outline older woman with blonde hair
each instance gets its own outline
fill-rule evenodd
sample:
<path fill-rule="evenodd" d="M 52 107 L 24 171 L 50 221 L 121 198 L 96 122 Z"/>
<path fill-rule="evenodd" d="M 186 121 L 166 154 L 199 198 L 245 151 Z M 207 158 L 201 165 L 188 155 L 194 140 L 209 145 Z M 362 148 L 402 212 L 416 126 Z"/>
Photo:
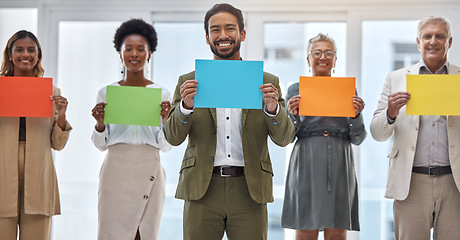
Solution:
<path fill-rule="evenodd" d="M 52 99 L 54 103 L 52 117 L 0 117 L 0 235 L 2 240 L 16 240 L 19 226 L 19 240 L 31 239 L 38 240 L 50 240 L 51 224 L 51 216 L 60 214 L 59 193 L 51 149 L 59 150 L 63 149 L 67 141 L 71 128 L 66 119 L 67 99 L 61 96 L 58 88 L 54 87 Z M 14 34 L 8 41 L 3 54 L 3 59 L 0 71 L 0 76 L 25 77 L 43 77 L 44 70 L 41 64 L 42 52 L 38 39 L 30 32 L 22 30 Z"/>
<path fill-rule="evenodd" d="M 352 99 L 355 109 L 355 117 L 333 117 L 311 116 L 299 116 L 299 84 L 295 83 L 289 87 L 286 99 L 288 114 L 295 125 L 296 129 L 295 137 L 297 138 L 291 156 L 287 174 L 285 196 L 282 218 L 282 227 L 296 229 L 296 240 L 305 240 L 318 239 L 319 230 L 324 231 L 325 240 L 340 239 L 346 239 L 347 230 L 359 230 L 358 209 L 358 190 L 354 167 L 352 144 L 358 145 L 367 137 L 361 113 L 364 107 L 364 101 L 356 95 Z M 314 76 L 330 76 L 337 61 L 335 41 L 330 37 L 321 33 L 308 41 L 308 63 Z"/>

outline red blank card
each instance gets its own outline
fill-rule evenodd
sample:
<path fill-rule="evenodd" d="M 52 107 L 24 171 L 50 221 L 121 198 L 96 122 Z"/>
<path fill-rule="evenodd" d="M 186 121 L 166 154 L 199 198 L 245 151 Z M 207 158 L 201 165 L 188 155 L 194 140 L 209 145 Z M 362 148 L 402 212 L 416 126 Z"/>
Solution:
<path fill-rule="evenodd" d="M 24 77 L 0 77 L 0 117 L 52 117 L 52 102 L 51 97 L 53 94 L 52 78 Z"/>

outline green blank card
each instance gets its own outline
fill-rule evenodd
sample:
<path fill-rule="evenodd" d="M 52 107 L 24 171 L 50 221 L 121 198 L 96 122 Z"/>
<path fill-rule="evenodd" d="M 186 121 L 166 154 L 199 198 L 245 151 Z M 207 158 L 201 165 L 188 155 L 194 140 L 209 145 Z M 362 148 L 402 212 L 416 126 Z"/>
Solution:
<path fill-rule="evenodd" d="M 151 126 L 160 126 L 161 98 L 162 94 L 159 88 L 136 87 L 128 86 L 107 86 L 106 99 L 107 104 L 105 107 L 105 115 L 104 124 L 111 124 L 136 125 Z"/>

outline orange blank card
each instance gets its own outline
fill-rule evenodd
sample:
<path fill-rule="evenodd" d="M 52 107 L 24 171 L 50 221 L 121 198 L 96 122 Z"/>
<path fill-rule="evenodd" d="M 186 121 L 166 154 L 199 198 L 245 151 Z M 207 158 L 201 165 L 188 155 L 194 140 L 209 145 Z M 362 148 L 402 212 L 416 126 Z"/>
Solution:
<path fill-rule="evenodd" d="M 301 76 L 299 82 L 299 93 L 301 97 L 299 105 L 299 114 L 305 116 L 318 116 L 341 117 L 355 117 L 355 113 L 353 101 L 353 95 L 355 95 L 355 77 L 349 77 L 342 78 L 336 77 L 305 77 Z"/>
<path fill-rule="evenodd" d="M 26 77 L 0 77 L 0 117 L 52 117 L 52 102 L 51 97 L 53 94 L 52 78 Z"/>

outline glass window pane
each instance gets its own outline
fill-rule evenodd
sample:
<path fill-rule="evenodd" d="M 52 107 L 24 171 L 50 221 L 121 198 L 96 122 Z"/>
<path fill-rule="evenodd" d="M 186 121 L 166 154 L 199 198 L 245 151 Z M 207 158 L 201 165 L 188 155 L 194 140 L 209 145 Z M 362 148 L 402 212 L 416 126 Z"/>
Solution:
<path fill-rule="evenodd" d="M 33 33 L 37 36 L 37 9 L 33 8 L 23 8 L 19 9 L 11 8 L 0 8 L 0 48 L 2 52 L 5 48 L 7 42 L 10 37 L 15 33 L 20 30 L 26 30 Z"/>
<path fill-rule="evenodd" d="M 157 82 L 168 89 L 173 94 L 177 84 L 178 76 L 195 70 L 195 59 L 212 59 L 213 56 L 205 40 L 205 34 L 202 22 L 157 22 L 153 23 L 158 35 L 158 46 L 156 51 L 153 55 L 153 81 Z M 175 192 L 179 175 L 180 167 L 187 143 L 187 139 L 180 146 L 172 148 L 168 153 L 160 152 L 161 160 L 166 173 L 166 194 L 165 205 L 162 218 L 160 234 L 159 239 L 182 239 L 182 223 L 183 201 L 175 198 Z"/>
<path fill-rule="evenodd" d="M 91 110 L 96 103 L 97 91 L 104 86 L 121 79 L 120 67 L 121 63 L 119 55 L 113 46 L 113 37 L 116 29 L 121 22 L 64 21 L 59 23 L 58 70 L 58 85 L 61 89 L 62 95 L 68 98 L 69 104 L 67 112 L 67 118 L 73 128 L 66 146 L 62 151 L 56 153 L 56 167 L 58 176 L 60 191 L 62 215 L 54 217 L 53 238 L 58 239 L 78 240 L 85 239 L 95 239 L 97 235 L 97 198 L 99 171 L 106 152 L 101 152 L 93 146 L 91 139 L 92 130 L 95 124 L 95 120 L 91 115 Z"/>
<path fill-rule="evenodd" d="M 346 66 L 345 62 L 346 46 L 346 23 L 338 22 L 332 22 L 300 23 L 288 22 L 286 23 L 265 23 L 264 28 L 264 70 L 276 75 L 280 78 L 280 85 L 282 89 L 283 96 L 285 96 L 289 85 L 299 81 L 299 76 L 312 76 L 309 72 L 307 60 L 307 52 L 308 40 L 320 33 L 328 34 L 335 40 L 337 48 L 337 62 L 334 76 L 346 76 L 345 72 Z M 293 231 L 281 228 L 281 218 L 284 195 L 285 172 L 288 165 L 290 154 L 292 150 L 292 144 L 285 148 L 278 147 L 269 140 L 269 149 L 272 161 L 274 173 L 274 191 L 275 203 L 268 204 L 269 214 L 269 239 L 294 239 Z M 322 239 L 322 233 L 319 238 Z"/>
<path fill-rule="evenodd" d="M 264 44 L 265 48 L 264 53 L 264 69 L 276 75 L 280 78 L 280 83 L 283 90 L 283 95 L 287 91 L 287 87 L 291 84 L 299 81 L 299 76 L 311 76 L 308 66 L 307 59 L 307 52 L 308 40 L 320 33 L 329 34 L 335 41 L 337 49 L 337 61 L 334 76 L 346 76 L 345 72 L 346 66 L 345 60 L 346 48 L 346 23 L 338 22 L 297 23 L 293 22 L 287 23 L 265 23 L 264 32 Z"/>
<path fill-rule="evenodd" d="M 366 107 L 363 112 L 366 125 L 369 126 L 374 112 L 376 108 L 386 76 L 388 73 L 399 68 L 413 64 L 419 61 L 420 57 L 416 44 L 416 29 L 417 21 L 364 21 L 362 25 L 362 70 L 361 94 L 366 102 Z M 359 178 L 360 196 L 360 222 L 361 226 L 360 239 L 372 239 L 389 240 L 394 239 L 393 227 L 392 200 L 384 199 L 388 167 L 388 160 L 387 156 L 391 147 L 392 141 L 381 142 L 377 142 L 373 140 L 368 128 L 368 138 L 361 144 L 360 153 L 360 174 Z"/>

